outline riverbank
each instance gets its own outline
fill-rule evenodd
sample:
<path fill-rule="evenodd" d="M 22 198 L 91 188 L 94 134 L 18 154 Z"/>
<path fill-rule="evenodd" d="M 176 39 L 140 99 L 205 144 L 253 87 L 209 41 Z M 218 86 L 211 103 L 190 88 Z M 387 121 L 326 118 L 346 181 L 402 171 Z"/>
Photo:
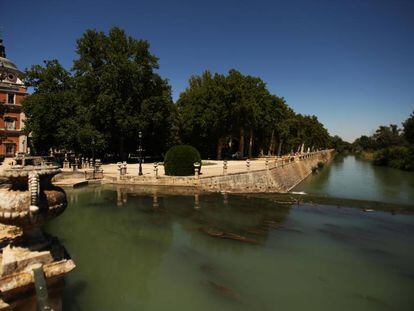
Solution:
<path fill-rule="evenodd" d="M 369 161 L 373 161 L 374 159 L 374 152 L 370 151 L 360 151 L 362 152 L 357 152 L 355 155 L 359 157 L 364 160 Z"/>
<path fill-rule="evenodd" d="M 159 166 L 156 172 L 152 166 L 152 172 L 148 172 L 148 163 L 142 176 L 137 176 L 138 168 L 128 164 L 127 174 L 121 175 L 115 171 L 115 166 L 112 164 L 102 166 L 104 173 L 104 179 L 107 183 L 118 184 L 129 184 L 161 186 L 176 186 L 193 187 L 205 191 L 219 192 L 222 191 L 238 193 L 267 192 L 287 192 L 312 173 L 312 170 L 317 167 L 320 162 L 326 163 L 330 161 L 334 153 L 334 150 L 326 150 L 293 156 L 289 156 L 280 158 L 262 158 L 250 161 L 227 161 L 225 168 L 222 161 L 211 161 L 212 165 L 202 166 L 202 175 L 188 176 L 166 176 Z"/>

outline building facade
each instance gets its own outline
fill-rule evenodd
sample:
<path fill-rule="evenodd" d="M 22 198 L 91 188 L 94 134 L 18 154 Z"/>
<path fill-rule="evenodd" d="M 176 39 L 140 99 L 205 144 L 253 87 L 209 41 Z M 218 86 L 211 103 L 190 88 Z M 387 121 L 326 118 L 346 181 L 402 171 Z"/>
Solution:
<path fill-rule="evenodd" d="M 0 156 L 13 157 L 18 153 L 27 153 L 27 137 L 24 132 L 24 114 L 22 111 L 21 103 L 23 99 L 27 94 L 27 90 L 21 79 L 22 74 L 14 64 L 10 60 L 6 58 L 5 48 L 2 39 L 0 39 L 0 143 Z"/>

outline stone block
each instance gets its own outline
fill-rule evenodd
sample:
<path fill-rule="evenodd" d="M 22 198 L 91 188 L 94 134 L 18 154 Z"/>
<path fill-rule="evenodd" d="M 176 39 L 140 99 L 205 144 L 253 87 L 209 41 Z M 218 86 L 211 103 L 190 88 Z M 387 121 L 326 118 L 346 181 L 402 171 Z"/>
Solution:
<path fill-rule="evenodd" d="M 4 276 L 13 273 L 24 271 L 28 272 L 32 271 L 32 266 L 40 264 L 45 264 L 53 262 L 53 258 L 50 251 L 32 251 L 29 249 L 21 247 L 11 247 L 10 245 L 3 249 L 3 253 L 1 265 L 2 271 L 2 276 Z"/>

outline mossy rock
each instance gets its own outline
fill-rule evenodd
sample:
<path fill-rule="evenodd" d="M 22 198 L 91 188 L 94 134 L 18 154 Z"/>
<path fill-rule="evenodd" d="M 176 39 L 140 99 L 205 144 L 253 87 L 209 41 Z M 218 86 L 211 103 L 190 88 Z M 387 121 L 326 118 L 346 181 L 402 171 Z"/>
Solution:
<path fill-rule="evenodd" d="M 174 176 L 189 176 L 194 175 L 194 163 L 198 162 L 201 166 L 201 158 L 200 154 L 197 149 L 191 146 L 187 145 L 178 145 L 170 148 L 166 154 L 164 159 L 164 163 L 165 175 Z"/>

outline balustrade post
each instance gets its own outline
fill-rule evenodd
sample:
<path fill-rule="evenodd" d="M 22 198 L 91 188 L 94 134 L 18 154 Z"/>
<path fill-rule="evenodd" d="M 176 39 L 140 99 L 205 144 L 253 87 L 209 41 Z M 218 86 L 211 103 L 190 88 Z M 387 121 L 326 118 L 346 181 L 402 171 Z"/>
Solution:
<path fill-rule="evenodd" d="M 123 174 L 123 171 L 122 162 L 117 162 L 118 169 L 117 169 L 118 171 L 118 175 L 120 179 Z"/>
<path fill-rule="evenodd" d="M 154 166 L 153 168 L 154 174 L 156 179 L 158 179 L 158 162 L 155 162 L 153 166 Z"/>
<path fill-rule="evenodd" d="M 200 163 L 196 162 L 194 164 L 195 171 L 195 175 L 196 179 L 199 179 L 200 165 L 201 167 Z"/>
<path fill-rule="evenodd" d="M 122 165 L 123 173 L 123 175 L 126 175 L 127 173 L 127 163 L 125 160 Z"/>
<path fill-rule="evenodd" d="M 227 160 L 224 160 L 223 163 L 223 175 L 227 175 Z"/>

